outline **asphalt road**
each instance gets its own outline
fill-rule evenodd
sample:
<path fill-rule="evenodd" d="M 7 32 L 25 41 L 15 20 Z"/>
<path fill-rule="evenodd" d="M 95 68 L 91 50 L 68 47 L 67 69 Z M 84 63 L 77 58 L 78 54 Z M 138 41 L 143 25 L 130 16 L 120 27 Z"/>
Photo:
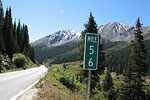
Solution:
<path fill-rule="evenodd" d="M 0 74 L 0 100 L 10 100 L 20 93 L 21 92 L 28 88 L 32 85 L 44 75 L 44 73 L 48 72 L 47 71 L 47 68 L 43 65 L 40 67 L 38 67 L 25 70 L 21 71 L 12 72 L 8 73 Z"/>

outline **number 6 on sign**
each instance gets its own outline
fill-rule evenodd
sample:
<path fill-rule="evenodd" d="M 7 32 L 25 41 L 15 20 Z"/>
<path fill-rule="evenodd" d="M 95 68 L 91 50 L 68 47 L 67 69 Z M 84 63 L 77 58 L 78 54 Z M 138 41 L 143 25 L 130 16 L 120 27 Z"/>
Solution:
<path fill-rule="evenodd" d="M 93 65 L 92 59 L 91 57 L 88 63 L 88 64 L 91 68 Z"/>

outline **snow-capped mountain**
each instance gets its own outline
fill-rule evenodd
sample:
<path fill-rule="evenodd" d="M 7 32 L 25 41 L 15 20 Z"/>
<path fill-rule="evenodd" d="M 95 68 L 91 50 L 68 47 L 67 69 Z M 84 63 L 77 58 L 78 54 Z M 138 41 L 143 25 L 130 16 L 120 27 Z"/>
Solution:
<path fill-rule="evenodd" d="M 133 26 L 129 25 L 116 22 L 112 22 L 114 23 L 110 23 L 103 25 L 102 25 L 98 28 L 98 32 L 101 36 L 103 39 L 107 41 L 108 40 L 113 42 L 116 41 L 132 41 L 130 40 L 134 39 L 134 35 L 133 33 L 135 29 L 135 26 Z M 63 30 L 59 31 L 55 33 L 40 39 L 30 44 L 35 47 L 36 46 L 40 46 L 49 47 L 58 46 L 63 44 L 68 43 L 72 41 L 80 41 L 81 39 L 81 33 L 79 32 L 74 31 L 76 30 Z M 143 35 L 150 34 L 150 27 L 142 27 L 143 31 Z"/>
<path fill-rule="evenodd" d="M 79 32 L 74 31 L 76 30 L 63 30 L 59 31 L 55 33 L 40 39 L 32 43 L 31 42 L 32 46 L 45 46 L 50 47 L 57 46 L 73 41 L 79 41 L 80 39 L 81 33 Z"/>
<path fill-rule="evenodd" d="M 129 25 L 116 22 L 112 22 L 114 23 L 109 23 L 105 25 L 100 26 L 98 29 L 98 31 L 102 38 L 106 40 L 115 41 L 132 41 L 130 40 L 134 39 L 134 35 L 133 33 L 135 29 L 135 26 L 133 26 Z M 149 33 L 150 31 L 150 27 L 142 27 L 143 31 L 143 33 L 144 35 Z"/>

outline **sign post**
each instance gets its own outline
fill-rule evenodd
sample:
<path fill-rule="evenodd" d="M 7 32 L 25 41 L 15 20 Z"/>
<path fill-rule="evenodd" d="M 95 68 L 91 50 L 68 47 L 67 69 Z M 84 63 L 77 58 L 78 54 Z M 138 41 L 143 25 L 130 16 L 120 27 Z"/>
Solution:
<path fill-rule="evenodd" d="M 98 54 L 99 40 L 99 35 L 94 33 L 87 33 L 85 37 L 85 41 L 84 56 L 84 69 L 87 70 L 88 70 L 88 77 L 87 92 L 87 100 L 90 100 L 90 89 L 91 75 L 91 70 L 96 70 L 97 68 L 98 58 Z"/>
<path fill-rule="evenodd" d="M 88 77 L 87 90 L 87 100 L 90 100 L 90 90 L 91 78 L 91 70 L 89 70 L 88 73 Z"/>

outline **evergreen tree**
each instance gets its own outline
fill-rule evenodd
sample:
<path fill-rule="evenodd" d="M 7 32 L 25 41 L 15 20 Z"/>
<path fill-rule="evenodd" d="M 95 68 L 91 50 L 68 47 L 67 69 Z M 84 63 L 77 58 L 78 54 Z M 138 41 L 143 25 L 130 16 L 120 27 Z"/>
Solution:
<path fill-rule="evenodd" d="M 117 100 L 137 100 L 135 99 L 134 98 L 136 94 L 135 93 L 136 89 L 136 85 L 133 80 L 134 80 L 133 73 L 133 72 L 130 65 L 126 68 L 126 69 L 124 73 L 125 79 L 124 78 L 124 82 L 125 83 L 121 84 L 121 88 L 120 88 Z"/>
<path fill-rule="evenodd" d="M 19 42 L 20 52 L 23 52 L 24 48 L 24 43 L 23 45 L 25 32 L 25 28 L 24 23 L 22 27 L 21 28 L 20 34 L 19 38 L 20 36 L 19 40 L 20 38 Z"/>
<path fill-rule="evenodd" d="M 27 25 L 25 25 L 25 29 L 24 40 L 23 39 L 24 43 L 24 47 L 27 47 L 29 44 L 29 38 L 28 29 Z"/>
<path fill-rule="evenodd" d="M 82 40 L 79 46 L 79 51 L 80 49 L 79 55 L 79 59 L 82 60 L 83 60 L 84 54 L 84 49 L 85 35 L 87 33 L 93 33 L 98 34 L 97 25 L 94 19 L 94 17 L 93 17 L 91 12 L 90 11 L 90 15 L 88 23 L 84 25 L 85 29 L 86 30 L 82 31 Z"/>
<path fill-rule="evenodd" d="M 27 52 L 27 51 L 29 47 L 29 39 L 28 28 L 26 24 L 24 28 L 24 33 L 22 34 L 24 34 L 22 42 L 22 50 L 23 50 L 26 56 L 26 54 L 25 52 Z M 25 49 L 26 49 L 27 50 L 25 50 Z"/>
<path fill-rule="evenodd" d="M 105 90 L 105 92 L 111 89 L 111 87 L 112 89 L 114 85 L 113 80 L 112 78 L 109 70 L 107 70 L 106 75 L 103 81 L 102 88 L 104 92 Z"/>
<path fill-rule="evenodd" d="M 12 43 L 13 37 L 13 33 L 12 29 L 13 31 L 12 22 L 11 9 L 10 7 L 9 10 L 7 8 L 6 13 L 4 23 L 3 33 L 5 45 L 6 50 L 6 54 L 8 54 L 10 58 L 11 56 L 12 58 L 13 53 L 12 50 L 13 52 L 12 47 L 13 49 Z"/>
<path fill-rule="evenodd" d="M 3 10 L 2 1 L 0 0 L 0 50 L 2 53 L 3 54 L 6 52 L 5 47 L 4 41 L 3 38 L 3 33 L 4 19 L 4 15 Z"/>
<path fill-rule="evenodd" d="M 13 54 L 20 52 L 19 51 L 19 46 L 17 42 L 17 37 L 16 26 L 16 22 L 15 20 L 13 27 L 13 41 L 12 39 L 13 47 L 13 52 L 12 50 Z"/>
<path fill-rule="evenodd" d="M 136 84 L 136 97 L 134 97 L 138 100 L 144 100 L 145 98 L 145 94 L 143 90 L 142 91 L 143 84 L 141 83 L 145 80 L 142 80 L 142 76 L 145 76 L 145 73 L 147 73 L 146 57 L 146 51 L 147 51 L 145 47 L 144 40 L 142 33 L 143 33 L 142 30 L 142 26 L 140 22 L 140 21 L 139 17 L 136 24 L 136 28 L 134 32 L 135 38 L 132 42 L 131 47 L 132 45 L 131 54 L 131 62 L 132 60 L 131 66 L 133 70 L 134 74 L 134 80 Z"/>
<path fill-rule="evenodd" d="M 21 33 L 21 26 L 20 19 L 19 19 L 16 32 L 17 32 L 17 43 L 19 46 L 19 50 L 20 48 L 20 46 L 21 44 L 20 45 L 21 41 L 20 37 Z"/>
<path fill-rule="evenodd" d="M 91 85 L 91 90 L 94 90 L 95 88 L 95 87 L 99 86 L 99 75 L 103 73 L 104 68 L 103 64 L 104 60 L 104 53 L 102 52 L 103 48 L 103 45 L 102 47 L 100 40 L 99 43 L 100 41 L 99 45 L 98 58 L 98 66 L 97 70 L 93 71 L 92 72 L 91 78 L 92 76 Z M 85 29 L 86 30 L 82 31 L 82 40 L 79 47 L 80 53 L 79 51 L 79 56 L 81 60 L 83 60 L 84 50 L 84 42 L 85 34 L 88 33 L 98 34 L 97 25 L 91 12 L 90 15 L 88 22 L 86 22 L 88 23 L 84 25 Z M 88 75 L 86 70 L 82 71 L 81 72 L 82 76 L 85 78 L 87 78 L 87 74 Z M 99 34 L 99 39 L 101 39 L 100 35 Z"/>
<path fill-rule="evenodd" d="M 144 43 L 144 39 L 142 35 L 142 29 L 141 25 L 142 26 L 140 22 L 140 21 L 139 17 L 136 23 L 136 28 L 134 32 L 135 38 L 132 42 L 131 45 L 132 49 L 131 47 L 131 56 L 129 62 L 130 60 L 128 67 L 128 68 L 125 73 L 125 77 L 126 77 L 124 81 L 125 81 L 125 84 L 123 84 L 122 88 L 119 95 L 119 100 L 146 100 L 146 96 L 144 90 L 143 92 L 143 88 L 144 86 L 142 82 L 145 80 L 142 80 L 142 77 L 145 76 L 146 71 L 147 73 L 146 56 L 146 49 Z"/>
<path fill-rule="evenodd" d="M 103 93 L 104 97 L 108 100 L 116 100 L 116 93 L 114 89 L 114 85 L 113 80 L 112 78 L 109 70 L 107 70 L 106 75 L 103 81 L 102 86 Z"/>
<path fill-rule="evenodd" d="M 26 56 L 30 58 L 34 63 L 36 63 L 35 58 L 34 49 L 31 45 L 27 45 L 29 46 L 25 48 L 23 52 Z"/>
<path fill-rule="evenodd" d="M 142 76 L 144 76 L 147 71 L 146 58 L 146 53 L 147 55 L 146 51 L 147 51 L 145 47 L 144 40 L 142 33 L 144 32 L 142 32 L 142 28 L 139 17 L 136 24 L 136 28 L 134 32 L 135 38 L 132 42 L 131 47 L 132 45 L 131 57 L 132 63 L 131 67 L 132 66 L 134 70 L 134 72 L 138 72 L 136 74 L 136 76 L 139 80 Z"/>

